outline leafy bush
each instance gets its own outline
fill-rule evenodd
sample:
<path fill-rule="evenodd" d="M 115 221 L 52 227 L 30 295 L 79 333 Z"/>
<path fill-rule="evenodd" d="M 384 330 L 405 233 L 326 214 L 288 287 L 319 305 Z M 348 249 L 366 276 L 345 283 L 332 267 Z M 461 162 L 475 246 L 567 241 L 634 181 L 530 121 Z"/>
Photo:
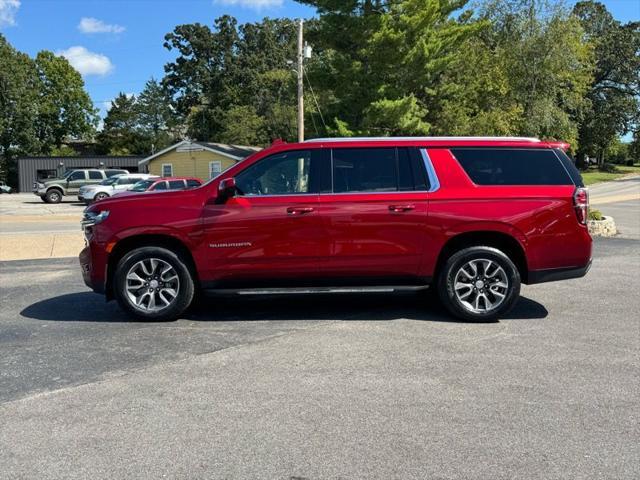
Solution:
<path fill-rule="evenodd" d="M 618 173 L 618 169 L 616 165 L 611 163 L 605 163 L 600 169 L 600 171 L 608 173 Z"/>
<path fill-rule="evenodd" d="M 598 221 L 603 220 L 604 217 L 600 211 L 595 209 L 591 209 L 593 210 L 589 210 L 589 212 L 588 216 L 589 220 L 594 220 Z"/>

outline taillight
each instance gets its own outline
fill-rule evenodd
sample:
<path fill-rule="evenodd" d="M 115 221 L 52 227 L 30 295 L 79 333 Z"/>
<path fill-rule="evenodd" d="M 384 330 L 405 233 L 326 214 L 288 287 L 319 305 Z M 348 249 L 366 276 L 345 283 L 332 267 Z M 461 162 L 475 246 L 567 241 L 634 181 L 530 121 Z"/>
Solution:
<path fill-rule="evenodd" d="M 579 187 L 581 188 L 577 188 L 574 194 L 574 202 L 577 218 L 580 224 L 587 225 L 589 202 L 588 189 Z"/>

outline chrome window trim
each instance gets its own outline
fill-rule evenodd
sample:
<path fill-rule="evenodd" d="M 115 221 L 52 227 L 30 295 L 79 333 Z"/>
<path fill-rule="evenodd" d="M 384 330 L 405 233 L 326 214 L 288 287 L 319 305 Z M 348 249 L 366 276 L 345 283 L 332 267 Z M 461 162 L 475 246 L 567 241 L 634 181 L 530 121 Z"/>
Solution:
<path fill-rule="evenodd" d="M 417 190 L 395 191 L 382 192 L 370 191 L 346 192 L 337 192 L 309 193 L 287 194 L 261 195 L 241 195 L 241 197 L 248 198 L 260 198 L 271 197 L 293 198 L 308 195 L 315 195 L 319 196 L 338 195 L 405 195 L 425 193 L 432 193 L 440 189 L 440 183 L 432 163 L 425 148 L 418 148 L 422 156 L 428 177 L 430 188 L 427 190 Z M 333 189 L 333 149 L 331 149 L 331 169 L 332 191 Z"/>
<path fill-rule="evenodd" d="M 432 163 L 428 154 L 426 148 L 419 148 L 420 152 L 422 156 L 427 173 L 429 181 L 430 188 L 427 192 L 431 193 L 437 191 L 440 187 L 440 183 Z"/>

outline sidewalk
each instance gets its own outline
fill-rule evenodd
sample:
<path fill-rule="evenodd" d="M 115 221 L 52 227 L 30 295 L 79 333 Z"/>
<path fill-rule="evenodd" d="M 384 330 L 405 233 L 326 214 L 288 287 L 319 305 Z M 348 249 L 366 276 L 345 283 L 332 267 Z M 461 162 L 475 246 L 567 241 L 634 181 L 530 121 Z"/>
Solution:
<path fill-rule="evenodd" d="M 84 206 L 73 202 L 50 205 L 44 203 L 34 195 L 29 194 L 0 195 L 0 261 L 50 258 L 73 257 L 77 256 L 84 245 L 84 238 L 79 226 Z"/>

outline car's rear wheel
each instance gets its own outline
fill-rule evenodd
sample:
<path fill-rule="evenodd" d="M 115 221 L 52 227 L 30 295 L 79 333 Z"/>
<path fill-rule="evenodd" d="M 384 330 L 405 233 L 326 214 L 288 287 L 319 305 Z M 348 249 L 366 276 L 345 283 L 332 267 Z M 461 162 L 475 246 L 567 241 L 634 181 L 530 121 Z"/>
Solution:
<path fill-rule="evenodd" d="M 47 191 L 44 197 L 45 202 L 48 203 L 54 203 L 52 204 L 60 203 L 62 200 L 62 194 L 59 190 L 55 189 L 50 189 L 52 190 Z"/>
<path fill-rule="evenodd" d="M 108 193 L 100 192 L 96 194 L 94 198 L 94 201 L 100 201 L 105 199 L 109 197 Z"/>
<path fill-rule="evenodd" d="M 440 274 L 438 281 L 438 291 L 440 298 L 447 309 L 455 316 L 464 320 L 480 322 L 492 321 L 507 313 L 513 306 L 519 297 L 521 282 L 519 271 L 511 259 L 502 251 L 492 247 L 482 246 L 474 246 L 456 252 L 447 260 Z"/>
<path fill-rule="evenodd" d="M 114 278 L 114 292 L 119 305 L 130 314 L 139 319 L 151 321 L 164 321 L 176 319 L 190 306 L 194 296 L 194 280 L 184 259 L 172 251 L 164 248 L 156 247 L 142 247 L 127 253 L 118 263 Z"/>

